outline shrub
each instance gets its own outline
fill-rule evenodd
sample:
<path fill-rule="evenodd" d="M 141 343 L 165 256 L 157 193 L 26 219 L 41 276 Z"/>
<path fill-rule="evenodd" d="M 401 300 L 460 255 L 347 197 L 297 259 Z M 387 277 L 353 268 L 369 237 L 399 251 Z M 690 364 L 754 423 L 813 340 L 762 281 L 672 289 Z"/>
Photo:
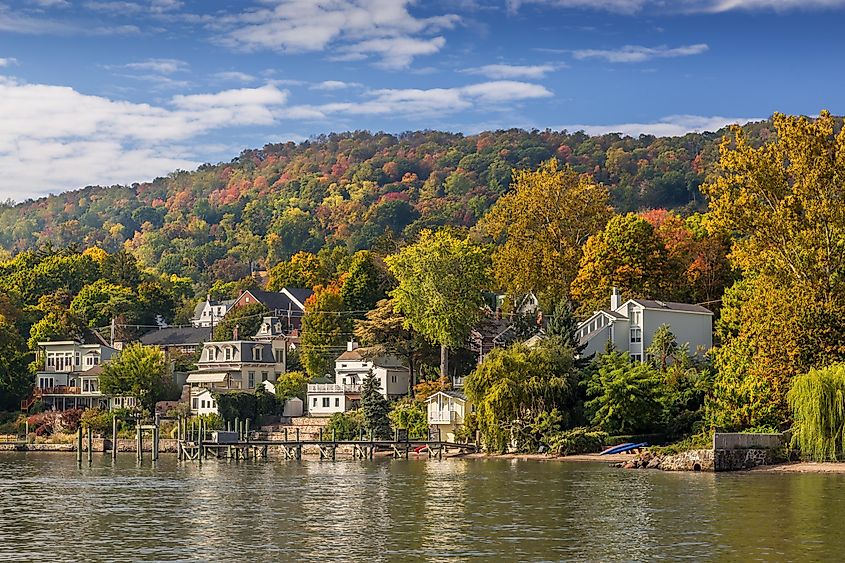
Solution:
<path fill-rule="evenodd" d="M 93 432 L 101 434 L 110 434 L 112 427 L 112 420 L 113 414 L 107 410 L 95 409 L 91 408 L 84 411 L 81 416 L 81 421 L 83 426 L 91 428 Z"/>
<path fill-rule="evenodd" d="M 566 430 L 547 437 L 544 441 L 548 444 L 550 453 L 555 453 L 562 456 L 600 452 L 608 436 L 605 432 L 582 427 L 578 427 L 570 430 Z"/>
<path fill-rule="evenodd" d="M 331 416 L 325 429 L 330 437 L 333 431 L 337 440 L 354 440 L 359 438 L 365 427 L 363 412 L 360 410 L 355 410 L 342 413 L 335 413 Z M 363 435 L 367 436 L 365 431 Z"/>
<path fill-rule="evenodd" d="M 408 429 L 409 437 L 417 438 L 421 437 L 427 439 L 429 434 L 428 414 L 425 403 L 420 401 L 404 399 L 395 404 L 389 415 L 390 420 L 394 428 Z"/>
<path fill-rule="evenodd" d="M 54 424 L 54 431 L 69 433 L 74 433 L 80 428 L 80 421 L 83 413 L 83 409 L 72 409 L 62 412 L 56 420 L 56 424 Z"/>

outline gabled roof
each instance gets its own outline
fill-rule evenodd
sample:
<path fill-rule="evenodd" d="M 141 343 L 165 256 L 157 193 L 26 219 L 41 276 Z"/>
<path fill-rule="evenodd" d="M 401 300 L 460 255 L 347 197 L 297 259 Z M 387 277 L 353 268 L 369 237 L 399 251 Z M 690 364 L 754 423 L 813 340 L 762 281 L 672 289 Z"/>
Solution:
<path fill-rule="evenodd" d="M 147 345 L 168 346 L 179 345 L 199 345 L 211 339 L 211 332 L 209 327 L 168 327 L 149 332 L 140 337 L 140 343 Z"/>
<path fill-rule="evenodd" d="M 107 346 L 111 347 L 106 339 L 105 339 L 95 330 L 84 327 L 82 336 L 80 340 L 82 344 L 95 344 L 100 345 Z"/>
<path fill-rule="evenodd" d="M 288 293 L 297 301 L 302 304 L 303 308 L 306 301 L 313 293 L 312 289 L 304 288 L 289 288 L 287 287 L 282 290 Z"/>
<path fill-rule="evenodd" d="M 713 313 L 708 309 L 699 305 L 675 302 L 667 302 L 656 300 L 632 299 L 633 302 L 647 309 L 658 310 L 668 310 L 673 311 L 706 314 L 712 315 Z"/>
<path fill-rule="evenodd" d="M 455 390 L 442 390 L 436 392 L 428 397 L 425 402 L 427 402 L 431 400 L 438 395 L 445 395 L 449 397 L 464 401 L 468 400 L 466 396 L 463 392 Z"/>
<path fill-rule="evenodd" d="M 281 292 L 269 292 L 261 290 L 248 290 L 251 295 L 259 302 L 272 311 L 278 311 L 280 315 L 289 310 L 300 313 L 303 311 L 303 307 L 298 303 L 299 299 L 293 293 L 295 300 L 286 294 Z M 310 290 L 300 290 L 309 292 L 310 296 Z"/>
<path fill-rule="evenodd" d="M 341 355 L 336 358 L 336 361 L 363 361 L 364 359 L 360 353 L 358 349 L 350 351 L 348 350 L 343 352 Z"/>
<path fill-rule="evenodd" d="M 227 310 L 232 306 L 237 299 L 228 299 L 226 300 L 219 300 L 201 301 L 195 306 L 194 311 L 194 319 L 200 319 L 205 308 L 206 304 L 208 304 L 211 306 L 225 306 Z"/>

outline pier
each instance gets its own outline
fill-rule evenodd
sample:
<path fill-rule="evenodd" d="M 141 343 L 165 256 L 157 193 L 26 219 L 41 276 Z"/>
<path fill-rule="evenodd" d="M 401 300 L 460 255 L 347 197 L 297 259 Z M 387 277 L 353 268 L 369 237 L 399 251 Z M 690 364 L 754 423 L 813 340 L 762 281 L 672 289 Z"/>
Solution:
<path fill-rule="evenodd" d="M 451 450 L 463 453 L 474 453 L 480 450 L 478 444 L 425 439 L 409 439 L 406 432 L 395 431 L 393 439 L 380 439 L 360 433 L 357 440 L 337 440 L 334 433 L 328 438 L 321 429 L 318 439 L 307 439 L 300 436 L 299 427 L 292 433 L 286 427 L 283 440 L 260 439 L 259 433 L 250 433 L 248 422 L 235 420 L 234 430 L 208 432 L 202 421 L 179 420 L 177 430 L 178 437 L 177 452 L 180 460 L 199 461 L 210 459 L 245 460 L 269 459 L 271 447 L 277 449 L 282 459 L 291 460 L 302 460 L 304 447 L 318 449 L 320 460 L 336 460 L 338 448 L 345 447 L 351 449 L 353 459 L 373 459 L 376 452 L 389 452 L 394 459 L 408 459 L 412 452 L 417 455 L 425 455 L 429 458 L 442 459 L 443 453 Z"/>

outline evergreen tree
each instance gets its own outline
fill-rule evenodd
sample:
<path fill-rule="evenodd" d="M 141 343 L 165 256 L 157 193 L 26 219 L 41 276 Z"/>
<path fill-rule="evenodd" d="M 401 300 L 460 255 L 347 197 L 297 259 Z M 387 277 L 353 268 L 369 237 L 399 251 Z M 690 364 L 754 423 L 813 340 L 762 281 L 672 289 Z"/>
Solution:
<path fill-rule="evenodd" d="M 564 299 L 557 302 L 553 313 L 549 318 L 545 331 L 546 335 L 550 337 L 559 337 L 574 350 L 577 359 L 576 364 L 579 369 L 587 366 L 594 356 L 583 357 L 583 351 L 586 347 L 586 343 L 581 344 L 577 334 L 578 323 L 570 300 Z"/>
<path fill-rule="evenodd" d="M 361 393 L 361 401 L 365 424 L 367 431 L 371 431 L 376 439 L 389 439 L 391 430 L 389 417 L 390 407 L 388 401 L 380 392 L 380 383 L 371 370 L 363 381 Z"/>

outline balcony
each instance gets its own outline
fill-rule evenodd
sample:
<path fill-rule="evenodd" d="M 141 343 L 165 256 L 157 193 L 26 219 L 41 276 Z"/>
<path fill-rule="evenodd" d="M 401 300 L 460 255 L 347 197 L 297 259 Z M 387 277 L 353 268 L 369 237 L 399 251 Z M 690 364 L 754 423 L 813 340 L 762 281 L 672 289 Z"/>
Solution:
<path fill-rule="evenodd" d="M 361 393 L 362 384 L 308 384 L 307 391 L 309 393 Z"/>
<path fill-rule="evenodd" d="M 443 411 L 437 410 L 439 411 L 428 412 L 428 420 L 429 424 L 453 424 L 457 422 L 457 412 L 444 410 Z"/>
<path fill-rule="evenodd" d="M 81 388 L 74 386 L 53 386 L 55 387 L 35 388 L 35 396 L 38 397 L 45 395 L 77 395 L 82 394 Z"/>

